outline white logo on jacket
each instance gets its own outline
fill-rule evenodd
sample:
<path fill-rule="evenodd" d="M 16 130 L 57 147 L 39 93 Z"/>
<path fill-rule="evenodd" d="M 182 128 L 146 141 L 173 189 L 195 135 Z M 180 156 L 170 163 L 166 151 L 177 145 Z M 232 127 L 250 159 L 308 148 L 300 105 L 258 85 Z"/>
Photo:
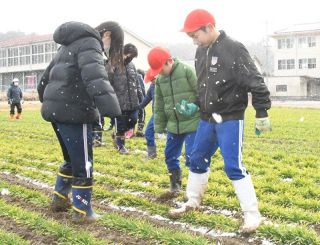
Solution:
<path fill-rule="evenodd" d="M 218 61 L 218 57 L 213 56 L 211 60 L 211 65 L 216 65 Z"/>

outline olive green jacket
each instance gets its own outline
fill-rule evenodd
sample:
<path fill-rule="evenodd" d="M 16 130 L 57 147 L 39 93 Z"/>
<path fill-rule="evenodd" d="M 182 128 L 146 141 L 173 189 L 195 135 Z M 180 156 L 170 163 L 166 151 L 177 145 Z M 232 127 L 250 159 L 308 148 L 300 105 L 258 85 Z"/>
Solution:
<path fill-rule="evenodd" d="M 190 102 L 196 102 L 197 96 L 197 80 L 194 69 L 189 66 L 182 63 L 177 59 L 174 59 L 174 64 L 171 72 L 169 76 L 162 75 L 158 75 L 155 82 L 155 94 L 154 117 L 154 128 L 156 133 L 162 133 L 166 131 L 171 133 L 178 134 L 188 133 L 196 131 L 200 115 L 198 111 L 193 117 L 182 116 L 175 108 L 175 105 L 184 99 Z"/>

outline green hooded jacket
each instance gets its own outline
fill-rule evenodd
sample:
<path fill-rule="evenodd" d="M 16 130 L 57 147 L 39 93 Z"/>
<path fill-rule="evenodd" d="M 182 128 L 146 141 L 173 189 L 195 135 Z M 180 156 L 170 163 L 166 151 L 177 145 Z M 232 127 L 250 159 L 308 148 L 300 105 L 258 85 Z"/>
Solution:
<path fill-rule="evenodd" d="M 175 134 L 182 134 L 196 131 L 200 116 L 198 111 L 194 116 L 190 117 L 183 116 L 179 112 L 175 110 L 175 105 L 184 99 L 190 102 L 196 102 L 198 92 L 197 85 L 197 80 L 194 69 L 189 66 L 182 63 L 177 59 L 174 59 L 174 63 L 170 75 L 160 75 L 156 78 L 154 114 L 154 128 L 156 133 L 162 133 L 166 131 Z"/>

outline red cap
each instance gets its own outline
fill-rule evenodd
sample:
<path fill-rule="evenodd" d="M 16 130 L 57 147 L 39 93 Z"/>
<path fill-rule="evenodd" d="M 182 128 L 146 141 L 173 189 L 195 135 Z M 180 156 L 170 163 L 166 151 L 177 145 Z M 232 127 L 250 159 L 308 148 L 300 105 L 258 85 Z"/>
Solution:
<path fill-rule="evenodd" d="M 151 49 L 148 55 L 148 62 L 150 66 L 150 69 L 147 71 L 151 73 L 149 74 L 154 77 L 158 75 L 169 58 L 171 58 L 171 55 L 168 50 L 162 47 L 156 47 L 152 49 Z"/>
<path fill-rule="evenodd" d="M 155 78 L 156 77 L 152 75 L 152 73 L 151 69 L 149 69 L 146 74 L 144 78 L 144 82 L 147 83 L 153 81 Z"/>
<path fill-rule="evenodd" d="M 215 20 L 213 16 L 207 11 L 202 9 L 196 9 L 189 13 L 185 20 L 183 29 L 181 29 L 181 32 L 193 32 L 201 28 L 201 27 L 211 23 L 212 24 L 215 26 Z"/>

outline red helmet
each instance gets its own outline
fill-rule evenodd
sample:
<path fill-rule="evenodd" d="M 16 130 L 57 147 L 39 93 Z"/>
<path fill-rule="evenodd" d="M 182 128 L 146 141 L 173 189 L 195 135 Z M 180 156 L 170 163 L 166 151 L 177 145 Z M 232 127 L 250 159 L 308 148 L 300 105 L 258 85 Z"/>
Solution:
<path fill-rule="evenodd" d="M 207 11 L 202 9 L 196 9 L 189 13 L 185 20 L 183 29 L 181 29 L 181 32 L 193 32 L 201 28 L 201 27 L 211 23 L 211 24 L 215 25 L 215 20 L 213 16 Z"/>
<path fill-rule="evenodd" d="M 154 77 L 158 75 L 169 58 L 171 58 L 171 55 L 168 50 L 162 47 L 156 47 L 152 49 L 151 49 L 148 55 L 148 62 L 150 66 L 150 68 L 148 72 L 150 73 L 150 75 Z"/>

